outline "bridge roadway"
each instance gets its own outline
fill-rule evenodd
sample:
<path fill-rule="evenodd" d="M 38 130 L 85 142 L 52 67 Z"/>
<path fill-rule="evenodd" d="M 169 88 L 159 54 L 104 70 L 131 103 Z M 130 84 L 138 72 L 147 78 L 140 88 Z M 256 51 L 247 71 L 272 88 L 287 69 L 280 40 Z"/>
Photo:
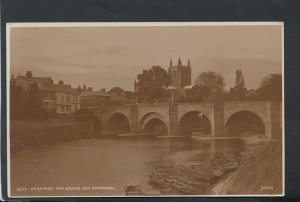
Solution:
<path fill-rule="evenodd" d="M 201 113 L 209 120 L 211 127 L 211 136 L 224 136 L 224 130 L 226 125 L 232 116 L 239 112 L 249 112 L 255 114 L 261 120 L 265 127 L 265 134 L 268 139 L 277 139 L 281 137 L 281 125 L 282 121 L 281 106 L 281 102 L 261 101 L 231 101 L 227 102 L 208 102 L 186 103 L 163 103 L 147 104 L 143 103 L 135 104 L 130 104 L 113 108 L 113 109 L 101 114 L 98 114 L 98 116 L 104 126 L 108 124 L 110 120 L 114 115 L 119 114 L 123 115 L 128 120 L 130 127 L 130 133 L 137 133 L 142 132 L 147 123 L 151 120 L 155 118 L 160 120 L 164 123 L 168 130 L 168 135 L 178 135 L 179 131 L 179 123 L 183 117 L 185 115 L 190 112 L 197 112 Z M 97 115 L 97 111 L 93 112 Z"/>

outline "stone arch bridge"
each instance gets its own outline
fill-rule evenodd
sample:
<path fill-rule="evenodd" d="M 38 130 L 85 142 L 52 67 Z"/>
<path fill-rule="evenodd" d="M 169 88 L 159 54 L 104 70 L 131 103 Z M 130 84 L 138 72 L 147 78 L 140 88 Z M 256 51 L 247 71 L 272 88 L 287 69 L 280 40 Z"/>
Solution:
<path fill-rule="evenodd" d="M 231 117 L 237 113 L 244 111 L 251 112 L 259 117 L 265 128 L 265 134 L 268 139 L 275 139 L 281 137 L 281 125 L 282 121 L 281 106 L 281 102 L 261 101 L 232 101 L 228 102 L 209 102 L 187 103 L 172 103 L 174 104 L 167 103 L 145 104 L 131 104 L 114 108 L 100 115 L 101 122 L 105 126 L 109 121 L 111 117 L 117 114 L 121 115 L 127 119 L 130 126 L 130 133 L 137 133 L 142 132 L 146 124 L 151 120 L 155 118 L 161 120 L 165 125 L 168 131 L 168 135 L 178 135 L 179 131 L 179 123 L 184 115 L 190 112 L 198 112 L 204 115 L 209 120 L 211 127 L 211 135 L 216 136 L 220 136 L 224 135 L 225 126 Z"/>

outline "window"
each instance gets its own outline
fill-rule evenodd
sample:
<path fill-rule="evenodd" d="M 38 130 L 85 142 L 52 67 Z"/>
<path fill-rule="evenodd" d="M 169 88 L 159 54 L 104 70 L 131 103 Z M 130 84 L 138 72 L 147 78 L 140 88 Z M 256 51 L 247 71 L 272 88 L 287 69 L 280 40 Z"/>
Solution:
<path fill-rule="evenodd" d="M 70 96 L 66 96 L 66 103 L 70 103 Z"/>
<path fill-rule="evenodd" d="M 64 103 L 64 96 L 61 96 L 61 103 Z"/>
<path fill-rule="evenodd" d="M 61 111 L 64 112 L 64 106 L 61 106 Z"/>

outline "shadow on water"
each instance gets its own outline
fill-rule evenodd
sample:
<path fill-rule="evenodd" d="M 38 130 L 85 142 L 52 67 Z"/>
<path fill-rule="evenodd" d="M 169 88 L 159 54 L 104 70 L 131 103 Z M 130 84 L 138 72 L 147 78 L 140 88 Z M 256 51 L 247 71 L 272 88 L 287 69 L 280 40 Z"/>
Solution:
<path fill-rule="evenodd" d="M 237 152 L 241 152 L 245 150 L 246 149 L 246 145 L 245 141 L 239 138 L 235 138 L 237 139 L 218 139 L 213 141 L 212 143 L 214 148 L 214 152 L 217 154 L 218 153 Z"/>
<path fill-rule="evenodd" d="M 209 153 L 212 157 L 216 154 L 222 153 L 233 152 L 243 152 L 246 148 L 246 144 L 244 140 L 240 138 L 226 139 L 218 139 L 196 140 L 191 138 L 187 136 L 182 138 L 159 138 L 156 136 L 144 136 L 140 135 L 140 136 L 125 137 L 107 136 L 103 136 L 97 139 L 108 140 L 114 140 L 120 142 L 142 143 L 146 143 L 151 145 L 155 148 L 155 145 L 164 146 L 162 147 L 167 148 L 168 152 L 185 151 L 201 150 L 201 153 Z"/>

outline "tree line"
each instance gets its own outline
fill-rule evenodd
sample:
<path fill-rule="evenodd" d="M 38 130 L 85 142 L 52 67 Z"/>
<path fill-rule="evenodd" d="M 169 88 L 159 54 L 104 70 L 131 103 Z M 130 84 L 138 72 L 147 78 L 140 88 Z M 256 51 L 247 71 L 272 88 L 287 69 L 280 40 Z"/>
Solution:
<path fill-rule="evenodd" d="M 225 81 L 224 77 L 221 73 L 210 71 L 203 72 L 198 75 L 192 87 L 185 92 L 185 96 L 178 97 L 173 100 L 176 102 L 190 102 L 213 101 L 242 100 L 265 100 L 282 101 L 282 78 L 281 74 L 270 74 L 262 79 L 258 88 L 256 89 L 247 89 L 245 85 L 245 81 L 241 70 L 236 70 L 236 74 L 235 85 L 228 90 L 225 90 Z M 149 69 L 143 70 L 141 74 L 138 74 L 135 83 L 136 88 L 134 92 L 124 90 L 120 87 L 114 87 L 107 92 L 108 93 L 126 97 L 129 100 L 133 102 L 145 102 L 149 103 L 160 102 L 170 102 L 172 97 L 170 90 L 171 78 L 167 71 L 163 68 L 159 66 L 153 66 Z M 26 86 L 26 89 L 16 87 L 14 82 L 12 81 L 10 85 L 10 112 L 11 118 L 28 118 L 45 119 L 47 116 L 46 111 L 42 108 L 40 92 L 36 83 Z"/>
<path fill-rule="evenodd" d="M 45 109 L 44 111 L 41 104 L 40 93 L 37 83 L 28 84 L 25 88 L 18 87 L 16 86 L 14 81 L 11 81 L 10 86 L 10 118 L 13 119 L 31 119 L 42 120 L 46 119 L 46 114 Z"/>
<path fill-rule="evenodd" d="M 185 95 L 175 99 L 175 102 L 215 101 L 238 100 L 268 100 L 281 101 L 282 97 L 282 75 L 274 73 L 268 75 L 262 79 L 257 89 L 247 89 L 245 85 L 245 81 L 241 70 L 237 69 L 236 74 L 235 85 L 228 90 L 225 90 L 225 79 L 222 73 L 210 71 L 203 72 L 198 75 L 193 85 L 190 89 L 186 90 Z M 154 66 L 147 70 L 143 70 L 141 74 L 138 74 L 136 83 L 137 87 L 135 96 L 139 102 L 148 102 L 152 103 L 156 101 L 165 101 L 170 100 L 171 96 L 170 90 L 167 88 L 171 85 L 171 80 L 170 76 L 166 70 L 159 66 Z"/>

